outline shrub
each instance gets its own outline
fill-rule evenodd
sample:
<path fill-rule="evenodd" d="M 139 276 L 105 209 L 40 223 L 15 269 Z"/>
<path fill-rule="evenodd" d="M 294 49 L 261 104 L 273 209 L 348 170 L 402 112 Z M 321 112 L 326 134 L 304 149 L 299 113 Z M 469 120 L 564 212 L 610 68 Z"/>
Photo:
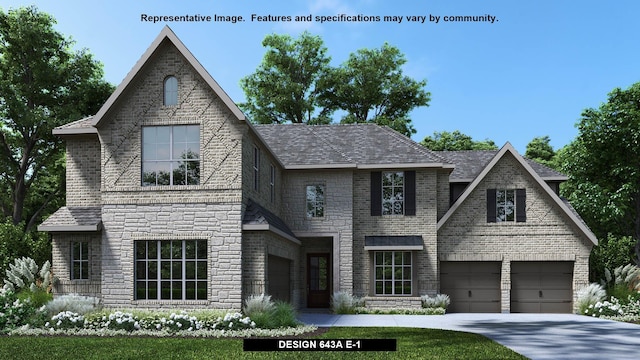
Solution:
<path fill-rule="evenodd" d="M 4 332 L 20 326 L 28 324 L 35 318 L 37 318 L 39 311 L 35 308 L 28 297 L 26 300 L 20 300 L 12 290 L 0 289 L 0 332 Z"/>
<path fill-rule="evenodd" d="M 9 264 L 9 269 L 6 270 L 4 282 L 5 283 L 4 287 L 10 290 L 15 291 L 22 289 L 27 289 L 34 293 L 35 293 L 39 290 L 49 292 L 52 283 L 54 279 L 51 272 L 51 265 L 49 261 L 45 262 L 40 270 L 34 259 L 25 257 L 15 259 L 13 264 Z"/>
<path fill-rule="evenodd" d="M 271 329 L 287 327 L 296 327 L 299 323 L 296 317 L 296 312 L 293 306 L 289 303 L 282 301 L 276 301 L 271 317 L 272 321 L 270 328 Z"/>
<path fill-rule="evenodd" d="M 589 315 L 595 317 L 608 316 L 608 317 L 624 315 L 624 311 L 617 298 L 612 298 L 611 301 L 598 302 L 595 304 L 589 305 L 584 311 L 584 315 Z"/>
<path fill-rule="evenodd" d="M 58 329 L 72 329 L 76 328 L 80 329 L 84 327 L 84 317 L 80 314 L 69 311 L 63 311 L 51 317 L 51 321 L 46 323 L 45 327 L 53 330 Z"/>
<path fill-rule="evenodd" d="M 591 310 L 595 304 L 603 301 L 606 297 L 606 292 L 602 285 L 596 283 L 592 283 L 587 286 L 577 291 L 577 300 L 575 306 L 575 310 L 577 314 L 585 314 L 585 311 L 591 307 Z"/>
<path fill-rule="evenodd" d="M 47 303 L 45 306 L 47 313 L 52 314 L 57 314 L 61 312 L 68 311 L 82 315 L 99 310 L 101 308 L 99 299 L 94 297 L 84 296 L 73 294 L 65 295 L 58 297 Z"/>
<path fill-rule="evenodd" d="M 270 295 L 262 294 L 260 295 L 254 295 L 250 296 L 246 299 L 244 303 L 243 312 L 246 316 L 253 317 L 259 314 L 265 314 L 269 313 L 273 310 L 275 305 L 272 300 Z"/>
<path fill-rule="evenodd" d="M 108 317 L 103 317 L 103 321 L 107 321 L 105 322 L 104 327 L 114 330 L 124 330 L 130 332 L 134 330 L 138 330 L 141 328 L 137 317 L 136 317 L 130 313 L 126 313 L 118 311 L 108 315 Z"/>
<path fill-rule="evenodd" d="M 433 297 L 428 296 L 430 295 L 425 295 L 421 296 L 422 306 L 424 308 L 442 308 L 446 310 L 450 303 L 450 297 L 445 294 L 437 294 Z"/>
<path fill-rule="evenodd" d="M 356 297 L 349 293 L 345 292 L 337 292 L 332 295 L 331 300 L 331 307 L 334 313 L 339 314 L 354 314 L 357 307 L 364 307 L 364 301 L 360 298 Z"/>
<path fill-rule="evenodd" d="M 0 223 L 0 280 L 4 279 L 5 273 L 9 269 L 9 265 L 13 259 L 24 257 L 31 257 L 38 263 L 43 263 L 51 258 L 51 244 L 47 233 L 43 233 L 31 232 L 25 233 L 24 228 L 24 223 L 14 224 L 10 219 Z"/>

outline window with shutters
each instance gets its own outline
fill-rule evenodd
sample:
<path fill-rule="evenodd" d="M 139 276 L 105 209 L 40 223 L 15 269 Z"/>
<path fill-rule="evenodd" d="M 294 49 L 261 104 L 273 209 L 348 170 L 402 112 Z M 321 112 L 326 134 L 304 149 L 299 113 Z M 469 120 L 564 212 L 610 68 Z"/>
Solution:
<path fill-rule="evenodd" d="M 526 189 L 487 189 L 487 222 L 526 222 Z"/>
<path fill-rule="evenodd" d="M 405 215 L 412 216 L 416 214 L 416 171 L 391 171 L 387 172 L 371 172 L 371 216 L 392 215 Z"/>

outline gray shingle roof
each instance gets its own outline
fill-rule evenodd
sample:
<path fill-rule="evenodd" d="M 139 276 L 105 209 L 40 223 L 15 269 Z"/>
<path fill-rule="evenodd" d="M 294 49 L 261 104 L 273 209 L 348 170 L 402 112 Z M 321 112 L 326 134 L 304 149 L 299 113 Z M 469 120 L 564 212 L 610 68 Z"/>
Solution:
<path fill-rule="evenodd" d="M 243 218 L 243 225 L 269 225 L 294 238 L 296 237 L 284 221 L 274 214 L 249 198 Z"/>
<path fill-rule="evenodd" d="M 102 226 L 101 213 L 101 207 L 61 207 L 38 227 L 38 231 L 100 231 Z"/>
<path fill-rule="evenodd" d="M 482 171 L 491 160 L 497 154 L 499 150 L 471 150 L 467 151 L 442 151 L 436 152 L 455 165 L 455 169 L 450 175 L 450 182 L 470 182 Z M 566 176 L 546 166 L 529 159 L 524 158 L 532 168 L 542 179 L 547 181 L 554 180 L 567 180 Z"/>
<path fill-rule="evenodd" d="M 63 135 L 84 134 L 97 133 L 97 129 L 92 125 L 93 115 L 85 118 L 69 123 L 62 125 L 53 129 L 53 135 Z"/>
<path fill-rule="evenodd" d="M 283 165 L 287 168 L 292 168 L 309 166 L 326 167 L 354 167 L 366 165 L 411 164 L 431 164 L 431 166 L 440 166 L 447 163 L 443 158 L 406 137 L 386 127 L 378 126 L 374 124 L 324 125 L 280 124 L 278 125 L 253 125 L 256 130 Z"/>

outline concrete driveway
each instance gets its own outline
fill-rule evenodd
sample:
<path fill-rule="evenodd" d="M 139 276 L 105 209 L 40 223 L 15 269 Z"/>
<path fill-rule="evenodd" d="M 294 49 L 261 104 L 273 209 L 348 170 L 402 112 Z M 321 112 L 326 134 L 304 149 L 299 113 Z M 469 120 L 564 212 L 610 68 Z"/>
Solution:
<path fill-rule="evenodd" d="M 309 313 L 303 313 L 298 317 L 302 322 L 320 327 L 344 326 L 365 327 L 404 327 L 429 328 L 462 331 L 481 334 L 531 359 L 640 359 L 640 325 L 630 324 L 571 314 L 453 314 L 425 316 L 419 315 L 340 315 Z"/>

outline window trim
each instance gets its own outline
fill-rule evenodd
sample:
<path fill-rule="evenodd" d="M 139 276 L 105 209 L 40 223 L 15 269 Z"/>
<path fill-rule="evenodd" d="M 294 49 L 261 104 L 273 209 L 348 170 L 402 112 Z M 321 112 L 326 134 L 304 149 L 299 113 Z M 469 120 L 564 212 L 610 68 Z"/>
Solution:
<path fill-rule="evenodd" d="M 206 240 L 200 239 L 174 239 L 172 240 L 165 239 L 161 240 L 138 240 L 134 241 L 133 296 L 135 301 L 169 301 L 173 302 L 186 301 L 204 301 L 208 299 L 209 267 L 208 244 Z M 195 246 L 195 258 L 186 258 L 186 246 L 187 242 L 193 242 Z M 194 288 L 194 298 L 190 299 L 187 298 L 187 282 L 193 282 Z M 170 273 L 169 278 L 163 278 L 161 273 L 162 271 L 163 262 L 169 263 L 169 269 Z M 181 298 L 173 298 L 173 283 L 180 283 L 180 288 Z M 194 278 L 187 277 L 187 262 L 194 262 Z M 169 257 L 162 258 L 162 245 L 167 242 L 170 244 Z M 156 263 L 156 278 L 150 278 L 149 273 L 149 265 L 152 261 Z M 169 282 L 169 298 L 162 298 L 163 282 Z M 174 243 L 180 243 L 180 258 L 173 258 L 173 249 Z M 155 282 L 156 291 L 155 298 L 149 298 L 149 284 Z M 145 275 L 143 280 L 138 277 L 138 263 L 144 264 Z M 138 246 L 143 243 L 145 247 L 145 255 L 143 259 L 138 257 Z M 172 272 L 178 268 L 173 266 L 175 263 L 180 264 L 180 278 L 175 279 Z M 149 243 L 155 243 L 156 250 L 155 257 L 150 257 L 149 248 Z M 139 287 L 140 283 L 144 283 L 144 290 L 145 294 L 144 299 L 138 296 Z M 198 257 L 199 250 L 198 245 L 205 245 L 204 258 Z M 204 278 L 199 277 L 198 267 L 204 265 L 204 269 L 205 273 Z M 202 286 L 204 290 L 204 298 L 198 298 L 198 291 Z"/>
<path fill-rule="evenodd" d="M 254 182 L 253 187 L 255 191 L 259 191 L 259 187 L 260 163 L 260 150 L 257 145 L 254 145 L 253 158 L 253 168 Z"/>
<path fill-rule="evenodd" d="M 324 183 L 314 183 L 305 185 L 305 213 L 307 219 L 320 219 L 325 217 L 326 205 L 326 187 Z M 313 191 L 315 192 L 314 199 L 309 198 L 309 188 L 319 189 L 318 188 L 322 189 L 322 197 L 321 201 L 317 201 L 317 192 Z M 311 204 L 313 209 L 312 215 L 310 215 L 309 208 Z M 317 215 L 319 210 L 321 211 L 321 215 Z"/>
<path fill-rule="evenodd" d="M 170 75 L 164 78 L 163 85 L 163 106 L 178 106 L 178 82 L 177 77 L 173 75 Z M 175 89 L 173 89 L 173 83 L 175 83 Z M 168 83 L 171 81 L 171 84 Z"/>
<path fill-rule="evenodd" d="M 199 124 L 177 124 L 173 125 L 157 125 L 141 126 L 141 166 L 140 170 L 141 174 L 141 181 L 140 183 L 142 187 L 165 186 L 189 186 L 200 185 L 201 152 L 201 130 Z M 156 160 L 149 160 L 145 159 L 145 154 L 144 150 L 145 138 L 144 133 L 145 129 L 157 128 L 165 127 L 169 128 L 169 159 Z M 198 127 L 198 158 L 194 159 L 175 159 L 173 154 L 175 144 L 174 131 L 176 127 Z M 174 164 L 178 162 L 193 163 L 197 164 L 198 172 L 197 183 L 193 184 L 174 184 Z M 158 174 L 156 171 L 155 184 L 145 184 L 145 163 L 169 163 L 169 184 L 158 184 Z M 187 182 L 187 177 L 185 177 L 185 182 Z"/>
<path fill-rule="evenodd" d="M 373 268 L 372 278 L 373 282 L 372 291 L 373 296 L 384 297 L 384 296 L 403 297 L 413 296 L 415 288 L 414 283 L 415 276 L 414 271 L 415 270 L 414 265 L 415 260 L 414 253 L 416 251 L 404 250 L 377 250 L 375 251 L 371 251 L 372 255 L 372 270 Z M 378 280 L 377 275 L 377 269 L 380 268 L 388 267 L 391 266 L 391 280 L 382 278 L 383 279 Z M 410 284 L 410 292 L 406 293 L 396 294 L 396 282 L 406 282 L 407 280 Z M 392 263 L 391 265 L 377 264 L 377 253 L 382 253 L 384 258 L 384 253 L 390 253 Z M 408 268 L 409 279 L 404 278 L 400 279 L 395 278 L 397 267 Z M 391 293 L 384 293 L 384 282 L 388 281 L 391 281 Z M 399 265 L 395 263 L 396 253 L 402 253 L 403 263 Z M 383 293 L 377 293 L 377 282 L 382 282 Z M 405 254 L 409 254 L 410 265 L 406 265 L 404 262 Z M 403 270 L 403 275 L 405 274 Z"/>
<path fill-rule="evenodd" d="M 397 216 L 401 215 L 408 216 L 415 216 L 417 207 L 416 204 L 417 193 L 416 180 L 416 170 L 406 170 L 404 171 L 386 171 L 389 172 L 403 172 L 404 176 L 403 214 L 384 215 L 387 216 Z M 371 216 L 383 216 L 383 192 L 382 188 L 383 180 L 383 171 L 373 171 L 370 173 L 371 179 L 370 186 Z"/>
<path fill-rule="evenodd" d="M 89 241 L 71 241 L 71 257 L 70 276 L 70 280 L 89 280 L 90 276 L 89 257 Z M 80 245 L 80 259 L 76 259 L 74 255 L 76 245 Z M 79 277 L 75 277 L 75 273 L 76 265 L 79 269 Z M 86 270 L 86 277 L 83 277 L 83 270 Z"/>
<path fill-rule="evenodd" d="M 270 200 L 272 203 L 275 202 L 275 198 L 276 196 L 275 192 L 276 174 L 276 169 L 273 163 L 271 164 L 270 165 L 270 185 L 269 183 L 270 189 Z"/>
<path fill-rule="evenodd" d="M 522 188 L 493 188 L 491 189 L 487 189 L 487 223 L 503 223 L 508 224 L 515 223 L 526 222 L 526 189 Z M 513 208 L 513 220 L 501 220 L 498 214 L 500 207 L 505 208 L 506 207 L 498 204 L 498 191 L 513 192 L 514 204 L 509 206 Z"/>

